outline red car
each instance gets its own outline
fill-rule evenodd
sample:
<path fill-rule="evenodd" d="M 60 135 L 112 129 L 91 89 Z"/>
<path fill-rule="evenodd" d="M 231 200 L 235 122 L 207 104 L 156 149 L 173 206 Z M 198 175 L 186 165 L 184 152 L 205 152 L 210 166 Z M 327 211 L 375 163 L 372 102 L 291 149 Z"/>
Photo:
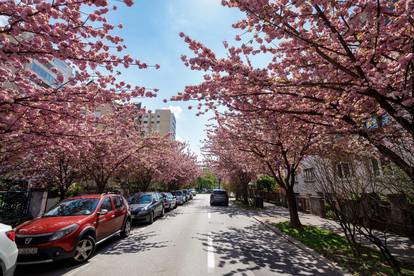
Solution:
<path fill-rule="evenodd" d="M 129 207 L 127 202 L 121 195 L 113 194 L 104 194 L 100 195 L 88 195 L 69 198 L 61 202 L 41 217 L 32 220 L 19 225 L 16 229 L 16 242 L 19 252 L 17 263 L 22 264 L 45 263 L 63 259 L 71 259 L 76 263 L 82 263 L 89 259 L 92 255 L 97 244 L 115 235 L 119 234 L 123 237 L 127 237 L 131 229 L 131 219 Z"/>

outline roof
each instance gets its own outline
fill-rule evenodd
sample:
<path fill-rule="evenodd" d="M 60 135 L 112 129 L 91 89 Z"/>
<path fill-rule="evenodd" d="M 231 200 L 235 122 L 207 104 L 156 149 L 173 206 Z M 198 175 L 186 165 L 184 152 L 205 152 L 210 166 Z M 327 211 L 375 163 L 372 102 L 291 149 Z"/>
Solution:
<path fill-rule="evenodd" d="M 76 196 L 67 198 L 67 199 L 71 199 L 88 198 L 100 198 L 105 195 L 116 195 L 118 194 L 110 193 L 107 193 L 103 194 L 88 194 Z"/>

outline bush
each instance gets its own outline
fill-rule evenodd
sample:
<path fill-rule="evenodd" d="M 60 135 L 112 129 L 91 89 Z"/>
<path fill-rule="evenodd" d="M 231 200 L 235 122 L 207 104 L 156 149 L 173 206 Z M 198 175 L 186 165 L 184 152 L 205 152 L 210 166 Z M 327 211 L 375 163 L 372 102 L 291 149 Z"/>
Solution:
<path fill-rule="evenodd" d="M 84 186 L 79 183 L 75 183 L 77 182 L 73 183 L 72 183 L 68 189 L 67 192 L 66 196 L 69 197 L 76 196 L 80 195 L 85 192 L 85 190 Z"/>
<path fill-rule="evenodd" d="M 275 179 L 270 176 L 266 175 L 262 176 L 256 181 L 256 186 L 257 190 L 262 191 L 268 191 L 266 192 L 274 191 L 277 185 Z"/>

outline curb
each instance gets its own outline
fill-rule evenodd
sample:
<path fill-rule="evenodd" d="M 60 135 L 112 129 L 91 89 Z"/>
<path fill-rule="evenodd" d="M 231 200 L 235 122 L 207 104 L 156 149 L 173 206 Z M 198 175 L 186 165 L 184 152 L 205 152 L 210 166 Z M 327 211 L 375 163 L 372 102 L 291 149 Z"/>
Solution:
<path fill-rule="evenodd" d="M 336 263 L 332 261 L 327 259 L 326 257 L 316 251 L 315 250 L 308 247 L 301 242 L 295 239 L 284 233 L 276 227 L 266 222 L 259 219 L 255 216 L 253 216 L 253 219 L 272 231 L 276 234 L 287 240 L 290 243 L 294 245 L 307 253 L 316 259 L 322 260 L 330 266 L 334 268 L 340 272 L 344 275 L 353 275 L 347 271 Z"/>

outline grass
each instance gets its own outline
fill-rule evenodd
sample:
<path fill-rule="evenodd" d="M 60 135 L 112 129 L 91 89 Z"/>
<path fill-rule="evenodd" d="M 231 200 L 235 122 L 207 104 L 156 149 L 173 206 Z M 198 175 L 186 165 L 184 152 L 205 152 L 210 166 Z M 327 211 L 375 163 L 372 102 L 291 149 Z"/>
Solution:
<path fill-rule="evenodd" d="M 236 206 L 243 209 L 250 210 L 261 210 L 263 209 L 257 208 L 254 206 L 247 204 L 242 201 L 234 199 L 233 201 L 232 199 L 232 203 Z"/>
<path fill-rule="evenodd" d="M 385 261 L 380 253 L 373 249 L 363 246 L 361 250 L 362 252 L 362 258 L 355 258 L 352 253 L 352 251 L 345 237 L 343 237 L 330 231 L 313 226 L 305 226 L 301 229 L 297 229 L 290 226 L 289 222 L 282 222 L 273 224 L 282 231 L 282 232 L 294 238 L 323 255 L 328 259 L 337 263 L 351 272 L 360 275 L 397 275 Z M 406 264 L 402 264 L 402 275 L 414 275 L 414 268 Z"/>

